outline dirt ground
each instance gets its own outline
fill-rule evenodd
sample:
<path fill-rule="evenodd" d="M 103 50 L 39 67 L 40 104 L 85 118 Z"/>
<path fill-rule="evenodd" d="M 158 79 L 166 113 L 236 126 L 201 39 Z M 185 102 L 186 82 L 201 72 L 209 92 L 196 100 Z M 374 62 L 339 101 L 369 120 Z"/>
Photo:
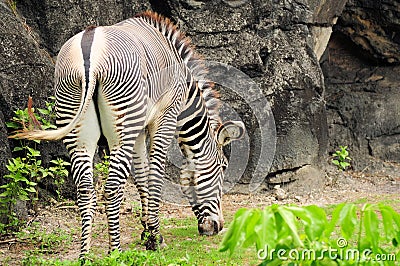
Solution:
<path fill-rule="evenodd" d="M 244 194 L 236 193 L 224 195 L 223 200 L 224 214 L 228 221 L 238 209 L 243 207 L 250 208 L 260 208 L 274 203 L 281 204 L 294 203 L 300 205 L 309 205 L 314 204 L 321 206 L 343 202 L 370 203 L 385 201 L 400 212 L 400 175 L 395 171 L 383 171 L 370 174 L 359 172 L 349 172 L 327 175 L 324 188 L 307 193 L 298 194 L 294 191 L 288 191 L 283 187 L 272 189 L 263 193 L 251 194 Z M 46 257 L 68 259 L 76 259 L 79 253 L 80 233 L 79 215 L 76 207 L 73 202 L 54 203 L 50 206 L 41 206 L 36 214 L 31 217 L 29 223 L 35 222 L 39 228 L 44 228 L 48 232 L 59 230 L 67 232 L 72 236 L 71 242 L 67 250 L 54 254 L 54 246 L 49 246 L 49 250 L 45 251 Z M 138 194 L 133 184 L 128 183 L 126 190 L 126 199 L 122 210 L 121 223 L 121 241 L 123 249 L 127 249 L 132 242 L 137 240 L 132 239 L 132 232 L 136 231 L 140 234 L 141 226 L 137 219 L 131 219 L 139 216 Z M 14 236 L 2 236 L 0 240 L 0 265 L 20 265 L 22 259 L 27 256 L 25 251 L 31 250 L 35 247 L 27 241 L 22 241 Z M 108 247 L 106 217 L 104 213 L 104 206 L 100 198 L 93 231 L 94 239 L 91 250 L 96 250 L 101 254 L 106 252 Z M 189 206 L 177 195 L 172 194 L 164 196 L 170 199 L 174 197 L 174 203 L 162 202 L 160 213 L 162 218 L 183 218 L 194 215 Z M 175 191 L 170 186 L 167 191 Z M 58 250 L 63 248 L 58 246 Z M 27 232 L 28 237 L 30 232 Z"/>

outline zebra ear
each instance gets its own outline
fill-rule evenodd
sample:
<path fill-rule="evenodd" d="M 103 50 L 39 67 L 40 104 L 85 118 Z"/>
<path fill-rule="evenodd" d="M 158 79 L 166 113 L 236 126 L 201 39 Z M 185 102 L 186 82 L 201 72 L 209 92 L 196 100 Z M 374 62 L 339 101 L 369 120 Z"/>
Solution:
<path fill-rule="evenodd" d="M 233 140 L 237 140 L 243 137 L 245 132 L 245 126 L 243 122 L 239 121 L 228 121 L 219 127 L 216 134 L 217 140 L 219 145 L 224 146 L 228 144 Z"/>

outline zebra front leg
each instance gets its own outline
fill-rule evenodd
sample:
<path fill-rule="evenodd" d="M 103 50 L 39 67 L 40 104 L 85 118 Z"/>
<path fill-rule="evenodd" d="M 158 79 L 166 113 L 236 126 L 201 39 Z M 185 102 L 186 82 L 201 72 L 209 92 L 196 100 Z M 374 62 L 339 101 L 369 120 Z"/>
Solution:
<path fill-rule="evenodd" d="M 134 181 L 139 193 L 141 201 L 141 222 L 144 229 L 141 235 L 141 240 L 144 241 L 148 234 L 148 198 L 149 194 L 148 191 L 148 182 L 149 168 L 147 152 L 146 141 L 146 133 L 144 130 L 138 137 L 135 142 L 133 159 L 135 172 L 134 173 Z"/>
<path fill-rule="evenodd" d="M 156 129 L 154 133 L 150 130 L 151 143 L 149 160 L 150 160 L 148 183 L 149 198 L 148 203 L 148 223 L 149 235 L 145 243 L 146 249 L 149 250 L 155 250 L 164 247 L 165 245 L 162 235 L 160 233 L 159 209 L 161 198 L 161 192 L 164 181 L 165 171 L 165 164 L 168 148 L 172 140 L 176 127 L 176 119 L 164 117 L 164 119 L 158 123 L 158 127 L 153 125 L 151 128 Z"/>

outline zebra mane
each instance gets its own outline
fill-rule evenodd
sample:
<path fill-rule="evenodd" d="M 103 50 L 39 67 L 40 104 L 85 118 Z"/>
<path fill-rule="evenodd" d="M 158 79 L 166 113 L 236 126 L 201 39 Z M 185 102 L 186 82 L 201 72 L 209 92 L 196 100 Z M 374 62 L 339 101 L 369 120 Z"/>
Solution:
<path fill-rule="evenodd" d="M 213 89 L 214 85 L 212 81 L 206 79 L 206 77 L 208 70 L 205 66 L 202 58 L 195 50 L 194 46 L 191 42 L 190 38 L 186 36 L 183 32 L 179 30 L 176 24 L 175 24 L 169 19 L 151 11 L 146 11 L 135 16 L 143 19 L 162 33 L 171 43 L 173 45 L 185 64 L 187 65 L 196 81 L 202 94 L 210 120 L 210 124 L 213 130 L 216 130 L 221 124 L 221 120 L 219 116 L 219 108 L 221 103 L 219 99 L 219 93 Z"/>

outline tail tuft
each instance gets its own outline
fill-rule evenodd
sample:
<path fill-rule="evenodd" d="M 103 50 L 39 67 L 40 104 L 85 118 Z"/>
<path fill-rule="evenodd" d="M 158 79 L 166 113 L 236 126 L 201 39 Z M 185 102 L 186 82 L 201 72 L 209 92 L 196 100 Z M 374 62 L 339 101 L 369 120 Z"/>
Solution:
<path fill-rule="evenodd" d="M 7 138 L 16 139 L 41 140 L 58 140 L 62 138 L 71 131 L 71 127 L 66 127 L 55 130 L 42 130 L 42 126 L 35 116 L 33 108 L 32 109 L 33 104 L 32 97 L 28 97 L 28 103 L 27 112 L 29 117 L 28 126 L 23 121 L 22 125 L 23 129 L 15 131 Z"/>
<path fill-rule="evenodd" d="M 33 129 L 35 130 L 22 129 L 24 130 L 20 130 L 13 132 L 13 135 L 11 135 L 7 138 L 16 139 L 20 139 L 37 140 L 41 140 L 45 138 L 39 136 L 43 135 L 41 133 L 46 131 L 41 130 Z"/>
<path fill-rule="evenodd" d="M 34 111 L 32 107 L 33 105 L 33 101 L 31 96 L 29 96 L 28 101 L 28 105 L 27 109 L 29 118 L 30 118 L 28 126 L 28 129 L 34 128 L 32 129 L 37 129 L 41 130 L 42 128 L 41 124 L 36 118 L 34 114 Z M 26 128 L 25 125 L 23 125 L 24 129 Z"/>

